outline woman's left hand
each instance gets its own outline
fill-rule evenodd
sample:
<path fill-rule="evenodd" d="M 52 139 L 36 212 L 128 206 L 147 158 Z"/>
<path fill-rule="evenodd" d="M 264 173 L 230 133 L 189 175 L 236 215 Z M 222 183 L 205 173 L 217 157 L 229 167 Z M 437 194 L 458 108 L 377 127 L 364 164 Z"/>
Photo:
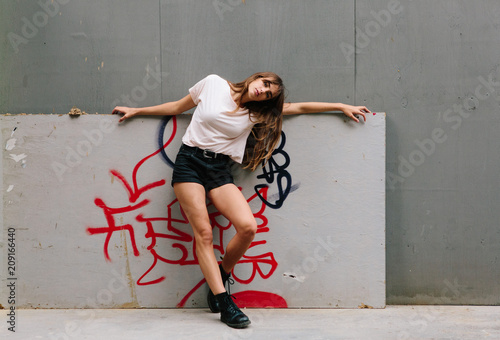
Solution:
<path fill-rule="evenodd" d="M 366 114 L 371 112 L 369 109 L 364 106 L 357 106 L 347 105 L 347 104 L 341 108 L 342 111 L 346 116 L 350 118 L 356 122 L 360 122 L 357 116 L 362 116 L 364 121 L 366 121 Z"/>

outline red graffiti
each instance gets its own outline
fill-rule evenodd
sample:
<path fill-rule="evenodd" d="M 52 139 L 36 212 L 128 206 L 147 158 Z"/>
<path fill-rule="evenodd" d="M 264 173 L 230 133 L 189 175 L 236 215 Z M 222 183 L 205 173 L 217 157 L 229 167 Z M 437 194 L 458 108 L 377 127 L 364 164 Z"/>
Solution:
<path fill-rule="evenodd" d="M 246 291 L 240 292 L 233 294 L 238 302 L 238 305 L 240 305 L 251 308 L 266 308 L 270 307 L 275 308 L 287 308 L 287 304 L 285 299 L 279 295 L 267 292 L 255 291 L 250 290 Z"/>
<path fill-rule="evenodd" d="M 147 160 L 157 155 L 171 143 L 176 133 L 177 123 L 174 116 L 172 134 L 163 147 L 142 159 L 134 166 L 131 183 L 117 169 L 111 169 L 109 173 L 120 181 L 126 192 L 129 204 L 121 207 L 112 207 L 101 198 L 95 198 L 94 203 L 103 213 L 108 226 L 92 227 L 86 227 L 89 235 L 105 234 L 104 249 L 104 256 L 107 261 L 111 261 L 109 253 L 109 243 L 115 232 L 126 231 L 130 238 L 134 256 L 140 256 L 136 238 L 136 232 L 145 230 L 145 237 L 149 243 L 145 249 L 151 254 L 153 259 L 151 265 L 136 282 L 139 286 L 146 286 L 160 283 L 166 279 L 166 275 L 154 274 L 161 270 L 154 271 L 159 263 L 184 266 L 189 265 L 198 265 L 198 260 L 196 254 L 196 243 L 193 236 L 182 230 L 190 230 L 189 223 L 176 198 L 167 205 L 166 217 L 150 217 L 147 213 L 147 206 L 152 202 L 142 196 L 148 191 L 161 188 L 168 182 L 164 179 L 155 180 L 142 186 L 138 185 L 138 170 L 145 164 Z M 238 269 L 248 265 L 250 270 L 244 270 L 240 272 L 251 273 L 246 277 L 237 276 L 233 270 L 234 280 L 246 286 L 257 278 L 267 279 L 272 276 L 276 269 L 278 264 L 271 251 L 256 255 L 244 255 L 238 263 Z M 272 293 L 251 291 L 236 292 L 239 307 L 251 306 L 256 307 L 286 307 L 286 301 L 281 297 Z M 254 209 L 254 216 L 258 224 L 257 235 L 264 236 L 269 231 L 268 220 L 265 215 L 268 187 L 262 187 L 247 200 Z M 208 204 L 209 216 L 214 233 L 214 249 L 223 256 L 225 249 L 225 231 L 231 228 L 232 224 L 213 208 L 212 204 Z M 181 299 L 177 306 L 183 307 L 193 293 L 203 286 L 206 280 L 202 279 Z M 256 240 L 249 247 L 253 254 L 268 242 L 260 237 L 256 236 Z M 124 218 L 117 216 L 126 213 L 131 213 L 135 216 L 129 224 L 120 221 Z"/>

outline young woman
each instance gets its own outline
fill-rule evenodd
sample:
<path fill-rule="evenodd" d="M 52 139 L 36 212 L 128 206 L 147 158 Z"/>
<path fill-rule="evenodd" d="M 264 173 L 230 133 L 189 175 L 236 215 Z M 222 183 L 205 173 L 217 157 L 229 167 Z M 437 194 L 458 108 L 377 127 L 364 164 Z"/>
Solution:
<path fill-rule="evenodd" d="M 221 312 L 221 321 L 231 327 L 244 328 L 250 324 L 250 320 L 235 304 L 226 291 L 225 285 L 233 268 L 244 254 L 253 240 L 257 230 L 257 225 L 247 201 L 234 183 L 230 170 L 231 162 L 244 163 L 246 167 L 254 170 L 269 158 L 280 139 L 283 115 L 335 111 L 341 111 L 354 121 L 359 122 L 358 115 L 366 119 L 366 114 L 371 112 L 364 106 L 354 106 L 337 103 L 308 102 L 300 103 L 284 103 L 285 91 L 281 78 L 272 72 L 255 73 L 241 83 L 231 83 L 216 75 L 209 75 L 189 89 L 189 94 L 180 100 L 155 106 L 142 108 L 116 107 L 112 112 L 123 115 L 118 122 L 139 115 L 177 115 L 196 106 L 192 119 L 182 139 L 183 143 L 176 158 L 172 181 L 172 185 L 176 196 L 193 229 L 196 245 L 196 252 L 202 272 L 209 286 L 208 303 L 212 312 Z M 213 249 L 213 236 L 206 205 L 207 196 L 221 214 L 231 222 L 236 230 L 236 235 L 229 241 L 222 263 L 218 264 Z M 254 142 L 251 148 L 246 147 L 249 136 Z"/>

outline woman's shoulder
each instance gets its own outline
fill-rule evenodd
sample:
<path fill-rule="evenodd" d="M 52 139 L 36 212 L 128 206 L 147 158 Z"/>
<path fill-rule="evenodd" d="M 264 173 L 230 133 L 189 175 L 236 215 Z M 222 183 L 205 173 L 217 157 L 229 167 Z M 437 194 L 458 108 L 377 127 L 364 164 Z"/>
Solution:
<path fill-rule="evenodd" d="M 210 74 L 205 77 L 205 78 L 207 81 L 222 82 L 220 81 L 227 82 L 225 79 L 220 76 L 216 74 Z"/>
<path fill-rule="evenodd" d="M 203 78 L 198 81 L 192 88 L 193 89 L 197 89 L 200 91 L 207 86 L 211 87 L 214 86 L 221 86 L 221 84 L 226 83 L 227 83 L 224 79 L 219 76 L 215 74 L 209 74 Z"/>
<path fill-rule="evenodd" d="M 211 74 L 207 76 L 200 82 L 202 82 L 209 86 L 214 86 L 218 88 L 225 88 L 229 86 L 229 84 L 227 80 L 216 74 Z"/>

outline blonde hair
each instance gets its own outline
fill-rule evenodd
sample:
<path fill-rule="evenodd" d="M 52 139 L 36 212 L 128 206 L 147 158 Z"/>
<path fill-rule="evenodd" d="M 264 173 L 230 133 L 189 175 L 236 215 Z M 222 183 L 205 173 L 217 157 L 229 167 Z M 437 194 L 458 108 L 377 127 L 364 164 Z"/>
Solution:
<path fill-rule="evenodd" d="M 285 97 L 285 90 L 282 79 L 273 72 L 260 72 L 254 74 L 243 81 L 238 83 L 229 83 L 233 91 L 238 94 L 236 101 L 239 107 L 241 106 L 249 110 L 250 117 L 254 120 L 255 124 L 247 141 L 243 162 L 244 168 L 249 168 L 253 171 L 263 162 L 268 161 L 281 138 L 282 122 L 283 116 L 282 114 Z M 278 92 L 273 98 L 263 101 L 252 101 L 241 105 L 241 100 L 244 95 L 248 93 L 248 88 L 251 83 L 260 78 L 265 78 L 273 84 L 278 85 Z"/>

